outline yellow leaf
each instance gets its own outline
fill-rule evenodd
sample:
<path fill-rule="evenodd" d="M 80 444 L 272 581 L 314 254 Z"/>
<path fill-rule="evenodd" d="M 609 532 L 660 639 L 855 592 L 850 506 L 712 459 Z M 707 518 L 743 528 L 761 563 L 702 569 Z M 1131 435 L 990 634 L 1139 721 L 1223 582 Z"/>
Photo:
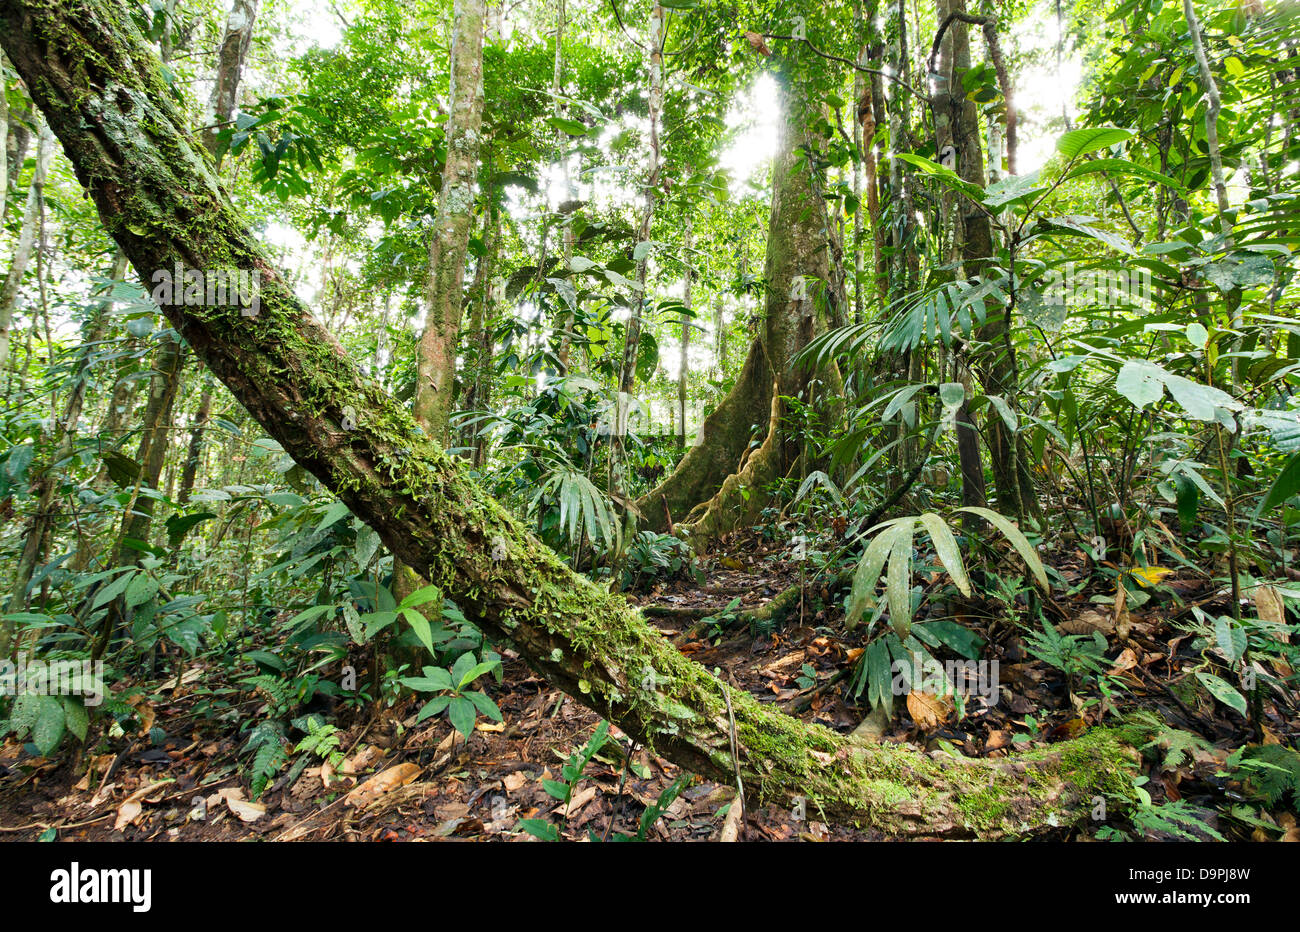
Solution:
<path fill-rule="evenodd" d="M 1137 567 L 1128 571 L 1130 577 L 1136 580 L 1141 586 L 1146 587 L 1157 585 L 1166 577 L 1172 574 L 1174 570 L 1158 566 L 1150 566 L 1146 567 Z"/>

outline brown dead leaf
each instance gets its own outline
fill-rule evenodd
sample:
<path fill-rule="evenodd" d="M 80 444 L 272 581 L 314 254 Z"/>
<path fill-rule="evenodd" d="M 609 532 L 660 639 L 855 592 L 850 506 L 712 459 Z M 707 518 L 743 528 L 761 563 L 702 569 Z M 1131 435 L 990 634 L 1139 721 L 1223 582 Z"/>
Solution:
<path fill-rule="evenodd" d="M 373 776 L 349 792 L 345 798 L 345 806 L 364 808 L 377 797 L 413 781 L 420 772 L 420 768 L 415 764 L 407 762 L 387 769 Z"/>
<path fill-rule="evenodd" d="M 589 786 L 572 796 L 567 807 L 562 803 L 551 811 L 555 813 L 564 813 L 567 818 L 576 814 L 596 796 L 599 789 L 595 786 Z"/>
<path fill-rule="evenodd" d="M 527 776 L 520 771 L 505 775 L 502 779 L 503 785 L 507 792 L 514 792 L 523 786 L 528 780 Z"/>
<path fill-rule="evenodd" d="M 134 707 L 136 713 L 140 720 L 140 731 L 147 734 L 153 728 L 156 712 L 152 705 L 145 701 L 144 696 L 136 694 L 125 699 L 126 703 Z"/>
<path fill-rule="evenodd" d="M 135 791 L 119 806 L 117 818 L 114 825 L 114 830 L 120 831 L 129 824 L 133 824 L 142 812 L 143 802 L 149 801 L 148 797 L 156 795 L 165 786 L 175 782 L 171 780 L 162 780 L 141 787 Z"/>
<path fill-rule="evenodd" d="M 1109 618 L 1094 610 L 1087 610 L 1074 617 L 1056 625 L 1057 632 L 1066 635 L 1089 635 L 1096 631 L 1100 631 L 1106 635 L 1113 633 L 1115 626 L 1113 619 Z"/>
<path fill-rule="evenodd" d="M 925 692 L 912 691 L 907 695 L 906 702 L 908 711 L 916 724 L 923 730 L 931 730 L 947 720 L 952 710 L 948 700 Z"/>
<path fill-rule="evenodd" d="M 340 773 L 347 775 L 355 775 L 369 769 L 384 757 L 383 750 L 372 745 L 365 745 L 344 761 L 339 769 Z"/>
<path fill-rule="evenodd" d="M 1108 672 L 1111 675 L 1118 675 L 1139 666 L 1139 661 L 1135 651 L 1131 648 L 1125 648 L 1115 660 L 1113 666 Z"/>
<path fill-rule="evenodd" d="M 266 814 L 266 805 L 254 802 L 245 799 L 241 788 L 233 787 L 219 790 L 209 798 L 209 806 L 216 802 L 224 801 L 229 811 L 245 823 L 250 823 L 258 820 Z"/>
<path fill-rule="evenodd" d="M 1254 588 L 1253 597 L 1259 618 L 1265 622 L 1280 625 L 1286 625 L 1285 609 L 1281 597 L 1273 586 L 1261 585 Z M 1277 637 L 1285 643 L 1290 643 L 1289 635 L 1286 631 L 1277 632 Z"/>

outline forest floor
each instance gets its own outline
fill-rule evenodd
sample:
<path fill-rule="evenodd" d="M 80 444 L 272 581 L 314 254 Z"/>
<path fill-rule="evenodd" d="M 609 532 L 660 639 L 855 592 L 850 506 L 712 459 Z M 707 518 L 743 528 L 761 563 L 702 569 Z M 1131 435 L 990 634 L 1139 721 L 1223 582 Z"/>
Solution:
<path fill-rule="evenodd" d="M 53 827 L 61 840 L 532 840 L 518 825 L 521 819 L 548 819 L 565 839 L 635 835 L 642 812 L 680 775 L 677 767 L 638 747 L 628 768 L 621 749 L 630 744 L 617 730 L 574 785 L 568 811 L 546 792 L 541 781 L 558 778 L 567 756 L 591 737 L 598 717 L 534 675 L 513 652 L 506 651 L 503 685 L 492 690 L 505 721 L 480 723 L 467 745 L 443 718 L 416 724 L 416 699 L 336 715 L 343 761 L 337 769 L 317 759 L 283 771 L 256 802 L 250 801 L 237 721 L 218 722 L 193 714 L 199 695 L 228 673 L 193 662 L 166 680 L 144 685 L 148 737 L 101 741 L 107 752 L 45 761 L 12 739 L 0 747 L 0 839 L 36 839 Z M 1000 756 L 1031 745 L 1071 737 L 1101 720 L 1107 703 L 1072 694 L 1059 671 L 1026 654 L 1021 633 L 989 605 L 936 606 L 987 641 L 982 655 L 1001 664 L 997 701 L 967 703 L 964 716 L 937 721 L 900 700 L 890 722 L 864 721 L 869 708 L 844 696 L 866 638 L 863 629 L 845 632 L 837 600 L 814 579 L 805 597 L 772 631 L 754 633 L 747 625 L 699 624 L 696 618 L 758 607 L 800 580 L 798 571 L 753 539 L 731 542 L 731 553 L 702 562 L 705 582 L 683 577 L 634 599 L 661 608 L 650 620 L 688 655 L 761 699 L 841 732 L 878 723 L 871 738 L 975 756 Z M 1201 658 L 1179 622 L 1191 603 L 1224 599 L 1204 579 L 1162 579 L 1164 595 L 1131 612 L 1089 602 L 1087 589 L 1049 608 L 1062 630 L 1106 636 L 1112 679 L 1125 687 L 1110 700 L 1123 713 L 1144 709 L 1205 741 L 1171 762 L 1151 765 L 1148 789 L 1154 800 L 1186 800 L 1199 819 L 1227 837 L 1300 840 L 1292 808 L 1251 806 L 1251 815 L 1276 829 L 1255 828 L 1253 836 L 1219 813 L 1243 800 L 1239 785 L 1219 775 L 1231 750 L 1251 740 L 1245 721 L 1184 684 Z M 649 830 L 650 839 L 706 840 L 720 837 L 735 788 L 694 779 Z M 824 824 L 810 807 L 804 814 L 771 807 L 745 813 L 740 840 L 860 840 L 874 837 L 850 825 Z M 1300 726 L 1292 697 L 1274 701 L 1264 740 L 1294 746 Z M 1051 559 L 1068 581 L 1086 574 L 1082 554 L 1057 553 Z M 1092 823 L 1060 835 L 1085 841 L 1097 832 Z"/>

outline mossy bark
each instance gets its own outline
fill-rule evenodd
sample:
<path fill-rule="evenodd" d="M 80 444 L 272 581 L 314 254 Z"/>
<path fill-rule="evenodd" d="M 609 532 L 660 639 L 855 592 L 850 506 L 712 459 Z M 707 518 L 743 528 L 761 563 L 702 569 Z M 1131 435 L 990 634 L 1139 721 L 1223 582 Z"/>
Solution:
<path fill-rule="evenodd" d="M 509 640 L 539 674 L 673 761 L 709 778 L 730 782 L 739 774 L 753 803 L 807 799 L 809 811 L 857 821 L 887 834 L 994 837 L 1029 833 L 1077 819 L 1096 795 L 1126 795 L 1132 735 L 1104 730 L 1031 754 L 991 761 L 928 755 L 900 746 L 869 746 L 777 713 L 743 692 L 728 696 L 726 685 L 680 654 L 619 597 L 574 573 L 478 487 L 381 387 L 362 374 L 269 262 L 217 185 L 206 153 L 187 133 L 152 53 L 123 5 L 111 0 L 0 0 L 0 40 L 55 130 L 110 232 L 145 283 L 157 268 L 253 268 L 262 273 L 261 312 L 250 319 L 236 307 L 167 305 L 163 311 L 200 357 L 283 448 L 371 526 L 400 558 L 451 594 L 488 635 Z M 729 746 L 733 726 L 740 748 L 734 759 Z"/>

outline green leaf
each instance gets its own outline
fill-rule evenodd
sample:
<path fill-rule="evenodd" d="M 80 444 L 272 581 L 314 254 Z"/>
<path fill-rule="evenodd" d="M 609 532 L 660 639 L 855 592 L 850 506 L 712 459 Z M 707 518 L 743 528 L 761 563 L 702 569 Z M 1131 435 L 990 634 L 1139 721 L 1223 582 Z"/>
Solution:
<path fill-rule="evenodd" d="M 1160 400 L 1163 396 L 1164 371 L 1157 366 L 1144 360 L 1128 360 L 1121 367 L 1118 373 L 1115 386 L 1117 391 L 1139 409 Z"/>
<path fill-rule="evenodd" d="M 85 739 L 89 724 L 89 716 L 87 710 L 80 697 L 68 696 L 61 697 L 64 714 L 64 723 L 69 731 L 81 741 Z"/>
<path fill-rule="evenodd" d="M 1245 716 L 1247 712 L 1247 705 L 1245 697 L 1235 688 L 1231 684 L 1216 676 L 1198 671 L 1197 677 L 1210 693 L 1221 702 Z"/>
<path fill-rule="evenodd" d="M 1125 159 L 1104 158 L 1090 160 L 1078 165 L 1070 171 L 1066 178 L 1073 179 L 1084 175 L 1101 172 L 1131 174 L 1136 175 L 1146 180 L 1155 182 L 1185 195 L 1186 188 L 1174 179 L 1146 167 Z"/>
<path fill-rule="evenodd" d="M 905 518 L 898 524 L 890 554 L 886 583 L 886 589 L 889 600 L 890 622 L 899 637 L 905 639 L 910 631 L 912 612 L 910 586 L 911 554 L 915 523 L 915 519 Z"/>
<path fill-rule="evenodd" d="M 485 693 L 480 691 L 469 691 L 464 695 L 472 701 L 480 713 L 494 721 L 499 722 L 503 721 L 503 716 L 495 702 Z"/>
<path fill-rule="evenodd" d="M 898 528 L 895 522 L 890 522 L 886 529 L 880 531 L 867 547 L 855 571 L 845 623 L 848 628 L 856 627 L 866 609 L 875 605 L 874 591 Z"/>
<path fill-rule="evenodd" d="M 1045 190 L 1047 186 L 1039 184 L 1037 171 L 1026 175 L 1011 176 L 987 187 L 985 191 L 985 205 L 994 210 L 1000 209 L 1018 201 L 1025 200 Z"/>
<path fill-rule="evenodd" d="M 165 525 L 167 530 L 169 546 L 174 549 L 180 544 L 191 529 L 203 522 L 218 517 L 212 512 L 200 512 L 195 514 L 183 515 L 173 515 L 166 520 Z"/>
<path fill-rule="evenodd" d="M 1235 626 L 1231 618 L 1220 616 L 1215 623 L 1215 632 L 1217 645 L 1220 652 L 1230 664 L 1234 664 L 1240 660 L 1246 649 L 1246 634 L 1243 628 Z"/>
<path fill-rule="evenodd" d="M 139 572 L 130 582 L 125 591 L 125 604 L 128 609 L 133 609 L 151 600 L 157 593 L 159 589 L 159 582 L 146 572 Z"/>
<path fill-rule="evenodd" d="M 964 180 L 955 172 L 925 157 L 912 153 L 897 153 L 892 156 L 913 165 L 942 182 L 946 186 L 962 193 L 977 203 L 982 203 L 985 197 L 985 190 L 979 186 Z"/>
<path fill-rule="evenodd" d="M 38 716 L 32 728 L 32 742 L 43 757 L 47 756 L 55 750 L 60 742 L 65 730 L 65 713 L 63 705 L 57 696 L 40 696 Z"/>
<path fill-rule="evenodd" d="M 985 642 L 983 638 L 959 624 L 945 620 L 922 622 L 913 626 L 912 630 L 916 637 L 932 647 L 945 646 L 962 656 L 971 659 L 978 659 L 981 648 Z"/>
<path fill-rule="evenodd" d="M 458 683 L 456 688 L 460 690 L 481 676 L 491 671 L 496 667 L 497 662 L 481 662 L 473 666 L 470 670 L 463 674 Z"/>
<path fill-rule="evenodd" d="M 472 733 L 477 716 L 477 709 L 474 703 L 467 698 L 460 696 L 452 698 L 448 707 L 448 716 L 454 728 L 468 739 Z"/>
<path fill-rule="evenodd" d="M 1257 511 L 1257 515 L 1261 515 L 1284 502 L 1300 491 L 1300 454 L 1295 454 L 1288 460 L 1273 483 Z"/>
<path fill-rule="evenodd" d="M 958 508 L 958 512 L 969 512 L 984 518 L 996 527 L 1008 540 L 1024 561 L 1036 580 L 1044 591 L 1050 591 L 1050 584 L 1040 559 L 1032 546 L 1022 532 L 1007 518 L 987 508 L 973 507 Z"/>
<path fill-rule="evenodd" d="M 135 576 L 137 571 L 130 571 L 120 575 L 112 582 L 98 592 L 92 604 L 92 609 L 96 609 L 113 600 L 122 594 Z"/>
<path fill-rule="evenodd" d="M 413 609 L 403 609 L 400 614 L 410 625 L 419 640 L 432 655 L 434 651 L 434 645 L 430 623 L 426 617 Z"/>
<path fill-rule="evenodd" d="M 436 585 L 428 585 L 410 594 L 403 599 L 398 606 L 399 610 L 413 608 L 442 598 L 441 589 Z"/>
<path fill-rule="evenodd" d="M 1056 148 L 1068 161 L 1089 153 L 1112 146 L 1131 138 L 1134 134 L 1133 130 L 1114 127 L 1091 127 L 1069 131 L 1062 135 L 1058 141 Z"/>
<path fill-rule="evenodd" d="M 960 406 L 966 397 L 966 390 L 963 383 L 942 383 L 939 388 L 939 394 L 941 402 L 945 409 L 954 409 Z"/>
<path fill-rule="evenodd" d="M 579 121 L 553 116 L 547 118 L 546 121 L 549 125 L 571 136 L 584 136 L 588 131 L 588 127 Z"/>
<path fill-rule="evenodd" d="M 116 450 L 109 450 L 100 455 L 105 465 L 112 481 L 122 488 L 129 489 L 134 486 L 140 475 L 141 467 L 134 459 Z"/>
<path fill-rule="evenodd" d="M 452 696 L 439 696 L 430 700 L 422 707 L 417 715 L 417 723 L 425 720 L 433 716 L 440 714 L 447 708 L 451 701 Z"/>
<path fill-rule="evenodd" d="M 559 830 L 555 825 L 544 819 L 533 818 L 521 820 L 519 824 L 519 828 L 542 841 L 551 842 L 560 842 Z"/>
<path fill-rule="evenodd" d="M 367 640 L 364 628 L 354 604 L 350 599 L 342 604 L 342 613 L 347 630 L 354 643 L 360 646 L 365 644 Z"/>
<path fill-rule="evenodd" d="M 965 569 L 963 560 L 954 535 L 944 520 L 936 513 L 928 512 L 920 515 L 920 521 L 929 535 L 939 558 L 962 594 L 969 597 L 972 593 L 970 582 Z"/>

